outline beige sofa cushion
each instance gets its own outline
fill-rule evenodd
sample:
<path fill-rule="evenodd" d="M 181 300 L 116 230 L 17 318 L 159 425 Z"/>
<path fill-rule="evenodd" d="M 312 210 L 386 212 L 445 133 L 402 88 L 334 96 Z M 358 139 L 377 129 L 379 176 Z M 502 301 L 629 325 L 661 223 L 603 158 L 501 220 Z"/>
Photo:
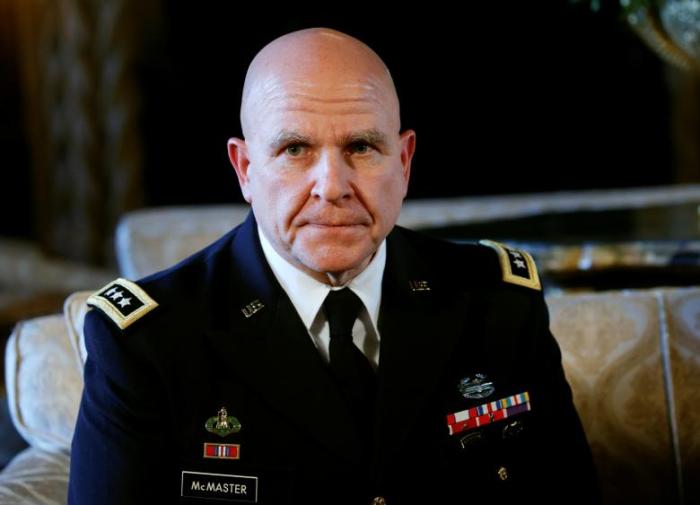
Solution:
<path fill-rule="evenodd" d="M 684 288 L 622 291 L 548 297 L 552 330 L 562 346 L 564 366 L 601 475 L 606 499 L 613 503 L 676 503 L 683 494 L 686 503 L 700 503 L 700 408 L 700 288 Z"/>
<path fill-rule="evenodd" d="M 68 339 L 64 317 L 60 315 L 51 315 L 19 323 L 15 328 L 7 344 L 5 356 L 5 372 L 10 414 L 18 431 L 30 445 L 49 451 L 69 451 L 70 444 L 77 415 L 83 383 L 73 350 Z"/>
<path fill-rule="evenodd" d="M 0 504 L 62 505 L 67 503 L 67 495 L 69 471 L 69 455 L 63 452 L 44 451 L 35 447 L 29 447 L 17 455 L 0 473 Z"/>
<path fill-rule="evenodd" d="M 116 241 L 115 246 L 121 275 L 126 278 L 135 280 L 171 266 L 213 242 L 234 227 L 244 221 L 250 209 L 248 205 L 222 205 L 201 207 L 173 207 L 145 209 L 129 213 L 120 220 L 116 232 Z"/>
<path fill-rule="evenodd" d="M 5 366 L 9 408 L 13 421 L 19 432 L 31 446 L 50 451 L 69 451 L 83 386 L 82 374 L 86 353 L 83 336 L 83 324 L 87 307 L 85 302 L 90 292 L 76 292 L 68 297 L 64 305 L 64 314 L 47 316 L 19 323 L 8 341 L 5 357 Z"/>

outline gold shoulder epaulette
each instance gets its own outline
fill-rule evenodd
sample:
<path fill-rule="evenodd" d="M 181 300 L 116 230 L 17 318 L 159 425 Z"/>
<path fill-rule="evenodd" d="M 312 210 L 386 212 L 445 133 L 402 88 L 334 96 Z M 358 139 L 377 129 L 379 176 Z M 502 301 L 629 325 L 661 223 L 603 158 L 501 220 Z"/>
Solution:
<path fill-rule="evenodd" d="M 531 255 L 527 252 L 509 247 L 501 243 L 489 240 L 480 240 L 479 243 L 495 250 L 498 255 L 501 267 L 503 281 L 515 284 L 537 290 L 541 290 L 541 285 L 535 263 Z"/>
<path fill-rule="evenodd" d="M 143 289 L 133 282 L 119 277 L 94 293 L 87 300 L 87 304 L 100 309 L 122 330 L 126 328 L 159 305 Z"/>

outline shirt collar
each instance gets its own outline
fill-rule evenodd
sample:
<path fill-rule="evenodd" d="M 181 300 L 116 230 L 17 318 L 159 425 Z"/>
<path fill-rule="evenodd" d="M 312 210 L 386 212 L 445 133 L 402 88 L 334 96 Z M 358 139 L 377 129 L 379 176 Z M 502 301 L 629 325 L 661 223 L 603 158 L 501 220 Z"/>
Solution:
<path fill-rule="evenodd" d="M 258 226 L 258 233 L 264 255 L 278 281 L 289 297 L 307 329 L 309 331 L 330 289 L 341 289 L 320 282 L 291 264 L 279 255 Z M 378 335 L 377 327 L 380 307 L 382 281 L 386 260 L 386 244 L 383 240 L 367 267 L 344 287 L 349 287 L 362 301 L 367 311 L 375 331 Z"/>

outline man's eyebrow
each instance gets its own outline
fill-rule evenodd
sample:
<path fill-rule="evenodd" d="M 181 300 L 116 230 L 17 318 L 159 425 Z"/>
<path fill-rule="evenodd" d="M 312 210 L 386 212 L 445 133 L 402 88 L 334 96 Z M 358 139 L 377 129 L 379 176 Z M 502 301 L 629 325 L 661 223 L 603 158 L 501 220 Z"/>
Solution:
<path fill-rule="evenodd" d="M 340 145 L 349 145 L 354 143 L 363 142 L 371 145 L 380 146 L 385 146 L 387 143 L 387 135 L 375 128 L 347 133 L 340 138 Z M 285 146 L 293 144 L 299 144 L 312 145 L 312 139 L 308 136 L 293 130 L 282 130 L 275 136 L 270 144 L 270 150 L 275 152 Z"/>
<path fill-rule="evenodd" d="M 387 135 L 377 129 L 371 128 L 373 129 L 364 130 L 350 133 L 343 136 L 341 140 L 342 145 L 347 145 L 359 142 L 364 142 L 371 145 L 383 146 L 387 144 Z"/>
<path fill-rule="evenodd" d="M 274 137 L 270 145 L 271 151 L 276 151 L 289 144 L 305 144 L 309 145 L 312 143 L 311 138 L 298 132 L 290 130 L 282 130 Z"/>

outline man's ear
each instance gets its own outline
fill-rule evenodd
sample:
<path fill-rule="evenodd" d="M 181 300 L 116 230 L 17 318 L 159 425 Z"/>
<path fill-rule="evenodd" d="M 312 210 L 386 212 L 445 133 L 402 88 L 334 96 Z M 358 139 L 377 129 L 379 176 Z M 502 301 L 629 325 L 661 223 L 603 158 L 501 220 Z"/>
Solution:
<path fill-rule="evenodd" d="M 416 145 L 416 134 L 414 130 L 406 130 L 400 134 L 400 141 L 401 153 L 400 157 L 402 166 L 403 177 L 405 182 L 405 191 L 407 193 L 411 170 L 411 164 Z"/>
<path fill-rule="evenodd" d="M 244 199 L 250 204 L 252 201 L 250 189 L 250 181 L 248 172 L 250 163 L 247 146 L 245 140 L 234 137 L 228 140 L 228 151 L 229 159 L 236 173 Z"/>

